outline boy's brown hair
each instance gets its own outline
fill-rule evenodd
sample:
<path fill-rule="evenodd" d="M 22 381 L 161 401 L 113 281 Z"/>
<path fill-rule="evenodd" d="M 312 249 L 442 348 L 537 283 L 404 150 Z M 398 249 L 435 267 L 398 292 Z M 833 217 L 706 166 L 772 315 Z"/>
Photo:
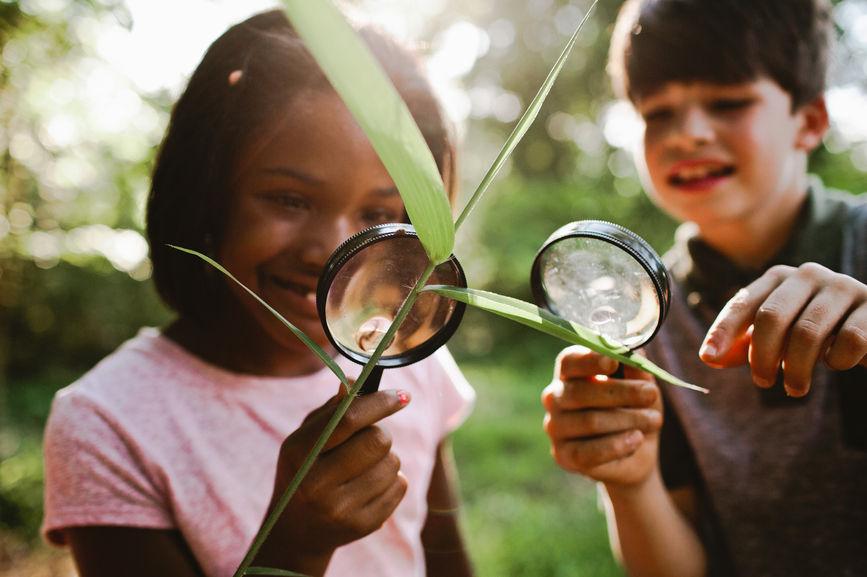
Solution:
<path fill-rule="evenodd" d="M 820 96 L 825 88 L 832 25 L 828 0 L 627 0 L 622 8 L 613 33 L 609 58 L 609 70 L 616 93 L 633 101 L 651 94 L 669 82 L 701 81 L 719 84 L 732 84 L 751 81 L 761 76 L 768 76 L 790 94 L 794 110 Z"/>

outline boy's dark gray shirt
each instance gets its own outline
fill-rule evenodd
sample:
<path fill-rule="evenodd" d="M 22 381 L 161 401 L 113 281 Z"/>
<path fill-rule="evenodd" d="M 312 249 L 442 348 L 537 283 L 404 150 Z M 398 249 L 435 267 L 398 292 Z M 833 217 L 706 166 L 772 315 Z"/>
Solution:
<path fill-rule="evenodd" d="M 676 281 L 671 311 L 661 332 L 646 348 L 649 356 L 668 371 L 711 390 L 709 396 L 663 385 L 667 417 L 661 439 L 660 459 L 663 476 L 670 487 L 691 484 L 699 491 L 703 531 L 711 557 L 711 575 L 766 576 L 867 576 L 867 369 L 859 367 L 842 373 L 817 368 L 809 395 L 802 399 L 786 398 L 780 382 L 768 392 L 753 386 L 748 366 L 721 370 L 710 369 L 699 360 L 697 350 L 719 309 L 737 290 L 759 277 L 765 270 L 741 270 L 695 236 L 682 234 L 665 258 Z M 814 261 L 867 283 L 867 202 L 851 195 L 825 189 L 815 180 L 790 241 L 770 264 L 798 265 Z"/>

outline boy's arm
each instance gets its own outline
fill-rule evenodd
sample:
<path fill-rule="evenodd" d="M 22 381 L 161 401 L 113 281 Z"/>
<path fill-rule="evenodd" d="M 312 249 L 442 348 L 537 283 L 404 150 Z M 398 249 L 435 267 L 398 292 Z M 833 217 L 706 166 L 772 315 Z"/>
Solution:
<path fill-rule="evenodd" d="M 427 573 L 430 577 L 470 577 L 473 573 L 460 528 L 457 471 L 454 463 L 450 441 L 444 440 L 439 446 L 427 498 L 428 502 L 428 515 L 421 534 L 421 538 L 425 553 Z"/>
<path fill-rule="evenodd" d="M 833 370 L 847 370 L 859 365 L 867 367 L 867 286 L 852 277 L 835 272 L 815 263 L 806 263 L 796 268 L 782 265 L 772 267 L 757 280 L 740 291 L 725 306 L 708 332 L 700 352 L 701 359 L 710 366 L 721 367 L 735 366 L 749 362 L 755 384 L 764 388 L 772 386 L 782 365 L 786 390 L 791 396 L 803 396 L 810 390 L 813 368 L 822 361 Z"/>
<path fill-rule="evenodd" d="M 579 347 L 571 347 L 559 355 L 554 381 L 543 393 L 542 400 L 546 410 L 545 429 L 551 440 L 553 457 L 561 467 L 601 482 L 606 491 L 606 509 L 613 549 L 632 577 L 664 576 L 697 577 L 706 574 L 706 555 L 696 532 L 682 511 L 690 509 L 691 494 L 684 490 L 670 495 L 663 484 L 658 464 L 659 433 L 662 423 L 662 405 L 659 391 L 651 377 L 645 373 L 626 367 L 624 379 L 598 378 L 614 372 L 618 363 Z"/>

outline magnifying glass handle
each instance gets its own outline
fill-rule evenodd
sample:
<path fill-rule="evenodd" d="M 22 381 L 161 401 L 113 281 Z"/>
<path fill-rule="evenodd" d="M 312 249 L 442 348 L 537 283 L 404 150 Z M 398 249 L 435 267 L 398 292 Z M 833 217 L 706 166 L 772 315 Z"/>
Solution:
<path fill-rule="evenodd" d="M 610 375 L 609 374 L 610 378 L 621 379 L 625 378 L 625 366 L 621 362 L 615 372 Z"/>
<path fill-rule="evenodd" d="M 359 392 L 359 395 L 366 395 L 378 391 L 383 371 L 383 367 L 377 365 L 372 370 Z"/>

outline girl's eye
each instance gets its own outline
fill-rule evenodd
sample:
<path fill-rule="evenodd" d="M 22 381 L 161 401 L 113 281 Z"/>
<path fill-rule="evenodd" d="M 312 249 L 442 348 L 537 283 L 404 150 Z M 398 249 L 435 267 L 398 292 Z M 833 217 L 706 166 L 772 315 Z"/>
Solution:
<path fill-rule="evenodd" d="M 718 99 L 711 102 L 710 107 L 713 111 L 720 112 L 731 112 L 741 110 L 747 107 L 753 103 L 753 98 L 721 98 L 723 99 Z"/>
<path fill-rule="evenodd" d="M 387 208 L 373 208 L 362 211 L 362 220 L 367 224 L 371 225 L 394 222 L 400 222 L 402 219 L 402 214 L 400 214 L 394 210 Z"/>
<path fill-rule="evenodd" d="M 289 210 L 305 210 L 310 208 L 310 203 L 303 196 L 296 193 L 277 191 L 271 191 L 260 195 L 269 202 L 274 204 L 281 208 Z"/>

